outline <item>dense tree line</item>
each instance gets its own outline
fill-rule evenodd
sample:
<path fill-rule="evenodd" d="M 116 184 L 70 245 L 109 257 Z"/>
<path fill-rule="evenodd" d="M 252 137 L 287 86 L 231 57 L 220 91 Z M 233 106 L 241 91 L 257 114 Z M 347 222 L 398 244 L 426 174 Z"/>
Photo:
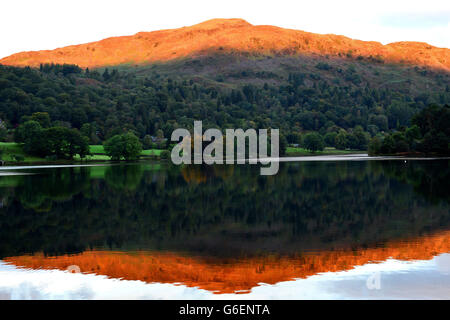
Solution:
<path fill-rule="evenodd" d="M 24 151 L 28 154 L 42 157 L 58 159 L 72 159 L 76 154 L 83 158 L 89 153 L 89 148 L 88 139 L 80 134 L 78 130 L 65 127 L 42 127 L 38 121 L 30 120 L 16 128 L 16 141 L 24 143 L 23 144 Z"/>
<path fill-rule="evenodd" d="M 383 132 L 410 125 L 410 117 L 432 102 L 441 104 L 450 103 L 450 90 L 433 91 L 415 96 L 409 93 L 387 87 L 380 88 L 363 85 L 357 80 L 362 76 L 351 67 L 341 71 L 342 78 L 346 82 L 331 83 L 314 74 L 293 72 L 280 84 L 256 84 L 241 82 L 230 84 L 204 82 L 193 76 L 189 77 L 163 76 L 155 72 L 147 72 L 142 75 L 137 71 L 109 69 L 99 70 L 84 70 L 72 65 L 42 65 L 40 69 L 0 66 L 0 118 L 10 131 L 26 121 L 33 114 L 39 112 L 48 114 L 52 126 L 76 128 L 89 138 L 90 144 L 98 144 L 116 135 L 132 131 L 143 143 L 146 136 L 157 136 L 168 137 L 176 127 L 192 128 L 194 120 L 202 120 L 205 128 L 279 128 L 282 135 L 286 137 L 288 143 L 297 143 L 307 132 L 319 132 L 326 145 L 342 148 L 364 148 L 367 144 L 361 136 L 369 138 Z M 325 68 L 322 64 L 316 68 Z"/>
<path fill-rule="evenodd" d="M 439 155 L 450 155 L 450 107 L 447 105 L 444 106 L 430 105 L 413 116 L 411 122 L 412 126 L 408 127 L 403 126 L 396 131 L 388 134 L 375 136 L 371 141 L 369 145 L 369 153 L 374 155 L 381 154 L 388 154 L 411 153 L 417 152 L 419 153 Z"/>

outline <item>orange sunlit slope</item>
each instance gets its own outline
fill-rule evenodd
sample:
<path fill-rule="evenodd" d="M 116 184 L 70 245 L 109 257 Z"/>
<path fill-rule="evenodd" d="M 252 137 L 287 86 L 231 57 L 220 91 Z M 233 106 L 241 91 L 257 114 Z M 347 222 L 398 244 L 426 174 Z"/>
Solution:
<path fill-rule="evenodd" d="M 277 54 L 287 55 L 294 54 L 317 54 L 323 56 L 345 56 L 372 58 L 381 58 L 386 62 L 404 63 L 427 66 L 441 69 L 450 70 L 450 50 L 445 48 L 438 48 L 421 42 L 401 42 L 384 45 L 378 42 L 372 42 L 355 40 L 342 36 L 330 34 L 325 35 L 315 34 L 297 30 L 285 29 L 273 26 L 254 26 L 241 19 L 214 19 L 193 26 L 176 29 L 147 32 L 140 32 L 131 36 L 114 37 L 91 43 L 70 46 L 53 50 L 17 53 L 0 60 L 0 64 L 20 66 L 37 66 L 41 63 L 62 63 L 76 64 L 82 67 L 97 67 L 115 65 L 127 63 L 142 64 L 158 61 L 167 61 L 177 58 L 198 55 L 207 52 L 244 52 L 254 54 L 272 55 Z"/>
<path fill-rule="evenodd" d="M 81 254 L 55 257 L 46 257 L 41 254 L 6 258 L 5 261 L 21 267 L 65 270 L 69 265 L 76 265 L 80 267 L 81 272 L 92 273 L 130 280 L 141 280 L 146 282 L 179 283 L 220 293 L 245 292 L 261 283 L 273 284 L 297 278 L 302 278 L 323 272 L 331 272 L 348 270 L 356 266 L 372 262 L 380 262 L 390 258 L 405 260 L 427 260 L 441 253 L 450 252 L 450 230 L 439 234 L 403 241 L 388 242 L 380 248 L 327 251 L 306 254 L 302 256 L 291 256 L 287 257 L 273 256 L 256 257 L 225 260 L 211 257 L 190 257 L 176 253 L 134 252 L 87 251 Z"/>

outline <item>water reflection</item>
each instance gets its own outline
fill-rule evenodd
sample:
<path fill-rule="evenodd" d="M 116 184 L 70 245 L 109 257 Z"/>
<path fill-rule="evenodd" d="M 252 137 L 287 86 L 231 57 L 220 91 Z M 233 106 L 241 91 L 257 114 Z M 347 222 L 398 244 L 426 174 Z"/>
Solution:
<path fill-rule="evenodd" d="M 55 269 L 66 270 L 71 266 L 75 265 L 84 273 L 90 273 L 128 280 L 139 280 L 149 283 L 181 283 L 190 287 L 196 287 L 217 293 L 246 293 L 261 283 L 273 284 L 298 278 L 304 278 L 321 273 L 344 271 L 369 263 L 377 263 L 391 259 L 407 261 L 414 260 L 428 260 L 441 253 L 450 252 L 450 232 L 444 232 L 437 235 L 386 243 L 381 247 L 363 249 L 361 248 L 308 252 L 302 255 L 292 255 L 288 256 L 270 255 L 240 258 L 222 258 L 206 256 L 190 256 L 177 253 L 140 251 L 136 252 L 96 251 L 86 251 L 81 254 L 51 257 L 40 254 L 4 258 L 4 261 L 22 267 L 34 269 Z"/>
<path fill-rule="evenodd" d="M 391 258 L 401 261 L 428 260 L 439 254 L 450 252 L 449 177 L 448 160 L 432 161 L 311 162 L 281 163 L 278 176 L 259 176 L 259 168 L 251 166 L 195 166 L 173 167 L 156 163 L 38 170 L 31 168 L 32 175 L 0 177 L 0 259 L 21 267 L 65 270 L 70 265 L 78 265 L 83 272 L 130 280 L 165 283 L 180 283 L 218 293 L 248 292 L 261 283 L 273 284 L 326 272 L 346 271 L 368 263 L 386 261 Z"/>

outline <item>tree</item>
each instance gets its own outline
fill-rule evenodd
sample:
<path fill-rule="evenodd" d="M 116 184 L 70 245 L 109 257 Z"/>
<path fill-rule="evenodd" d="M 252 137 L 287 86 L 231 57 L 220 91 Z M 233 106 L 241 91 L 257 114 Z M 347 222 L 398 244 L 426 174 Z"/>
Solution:
<path fill-rule="evenodd" d="M 322 151 L 324 148 L 324 142 L 320 134 L 313 132 L 314 133 L 309 133 L 305 135 L 304 140 L 304 147 L 308 150 L 313 151 L 311 152 Z"/>
<path fill-rule="evenodd" d="M 82 159 L 89 153 L 89 148 L 88 141 L 87 137 L 82 136 L 79 131 L 75 129 L 71 129 L 63 127 L 53 127 L 43 130 L 43 139 L 46 141 L 45 146 L 42 151 L 43 156 L 53 155 L 61 159 L 72 159 L 78 153 Z"/>
<path fill-rule="evenodd" d="M 102 74 L 104 80 L 107 81 L 110 79 L 110 76 L 108 68 L 106 68 L 103 74 L 103 76 Z"/>
<path fill-rule="evenodd" d="M 391 135 L 387 135 L 383 140 L 382 145 L 380 151 L 383 154 L 391 154 L 395 152 L 395 142 L 392 136 Z"/>
<path fill-rule="evenodd" d="M 396 128 L 399 126 L 404 125 L 408 125 L 410 119 L 414 112 L 413 111 L 408 105 L 399 101 L 395 100 L 388 106 L 387 111 L 387 113 L 389 122 L 389 126 L 392 128 Z"/>
<path fill-rule="evenodd" d="M 279 155 L 282 156 L 286 155 L 287 145 L 287 140 L 285 136 L 284 135 L 280 135 L 279 138 Z"/>
<path fill-rule="evenodd" d="M 129 132 L 124 135 L 125 151 L 123 157 L 127 160 L 137 159 L 142 151 L 142 145 L 139 140 L 137 136 L 130 132 Z"/>
<path fill-rule="evenodd" d="M 143 139 L 143 148 L 146 149 L 151 149 L 153 143 L 150 135 L 145 135 Z"/>
<path fill-rule="evenodd" d="M 426 133 L 434 131 L 437 132 L 442 132 L 449 137 L 450 133 L 450 125 L 449 127 L 450 119 L 450 107 L 447 105 L 440 107 L 436 105 L 431 105 L 414 115 L 411 121 L 413 125 L 417 125 L 420 129 L 422 136 L 425 136 Z"/>
<path fill-rule="evenodd" d="M 7 135 L 7 129 L 3 127 L 0 124 L 0 141 L 4 141 L 6 139 Z"/>
<path fill-rule="evenodd" d="M 450 120 L 450 108 L 447 106 L 440 107 L 435 105 L 431 105 L 414 115 L 411 122 L 414 124 L 408 128 L 404 128 L 391 134 L 386 135 L 377 154 L 392 154 L 406 152 L 422 152 L 426 154 L 450 155 L 450 130 L 448 124 Z M 369 152 L 376 149 L 371 141 L 369 148 Z"/>
<path fill-rule="evenodd" d="M 78 130 L 74 129 L 66 129 L 66 136 L 68 143 L 68 147 L 67 145 L 69 157 L 71 158 L 77 154 L 81 157 L 79 158 L 83 158 L 87 155 L 90 154 L 89 143 L 89 139 L 86 137 L 82 136 Z"/>
<path fill-rule="evenodd" d="M 42 157 L 51 156 L 61 159 L 71 159 L 78 153 L 82 159 L 89 153 L 88 139 L 80 134 L 79 130 L 62 127 L 43 128 L 37 121 L 27 121 L 16 129 L 15 141 L 24 143 L 24 148 L 25 153 Z"/>
<path fill-rule="evenodd" d="M 379 154 L 381 149 L 382 143 L 379 137 L 377 136 L 376 136 L 372 138 L 368 146 L 368 154 L 371 155 L 375 155 Z"/>
<path fill-rule="evenodd" d="M 42 127 L 39 122 L 31 120 L 30 120 L 19 126 L 15 131 L 15 136 L 14 138 L 16 142 L 23 143 L 30 140 L 34 136 L 39 135 L 42 130 Z"/>
<path fill-rule="evenodd" d="M 419 146 L 419 151 L 427 153 L 434 153 L 444 155 L 450 154 L 449 149 L 450 151 L 450 140 L 448 136 L 441 132 L 437 133 L 428 132 L 424 137 L 423 141 Z"/>
<path fill-rule="evenodd" d="M 132 132 L 127 132 L 129 133 L 114 136 L 109 139 L 104 143 L 105 153 L 109 156 L 114 160 L 119 160 L 123 158 L 126 160 L 133 160 L 138 158 L 142 150 L 142 145 L 139 140 Z"/>
<path fill-rule="evenodd" d="M 384 131 L 388 130 L 388 118 L 384 115 L 371 115 L 369 118 L 369 123 L 376 126 L 379 130 Z"/>
<path fill-rule="evenodd" d="M 51 123 L 50 117 L 48 113 L 46 112 L 35 112 L 37 113 L 33 113 L 30 120 L 36 121 L 40 123 L 40 124 L 43 128 L 47 128 L 50 127 Z"/>
<path fill-rule="evenodd" d="M 337 134 L 336 132 L 329 132 L 325 134 L 324 141 L 326 145 L 331 147 L 335 147 L 336 138 Z"/>
<path fill-rule="evenodd" d="M 287 142 L 291 144 L 300 144 L 301 140 L 301 137 L 299 133 L 298 132 L 294 132 L 286 135 Z"/>
<path fill-rule="evenodd" d="M 352 133 L 351 133 L 347 135 L 347 144 L 348 148 L 353 149 L 359 149 L 358 146 L 359 145 L 357 137 Z"/>
<path fill-rule="evenodd" d="M 156 133 L 156 135 L 158 139 L 159 140 L 165 139 L 164 138 L 164 134 L 163 130 L 159 129 L 158 129 Z"/>
<path fill-rule="evenodd" d="M 79 154 L 82 159 L 89 153 L 88 139 L 80 134 L 78 130 L 64 127 L 51 127 L 42 131 L 40 140 L 44 140 L 39 145 L 39 149 L 34 151 L 43 156 L 55 156 L 59 159 L 72 159 L 75 155 Z"/>
<path fill-rule="evenodd" d="M 392 134 L 392 137 L 394 141 L 395 145 L 394 149 L 395 153 L 404 152 L 408 152 L 409 150 L 409 145 L 407 140 L 403 132 L 394 132 L 396 133 Z"/>
<path fill-rule="evenodd" d="M 409 128 L 406 129 L 405 134 L 406 137 L 409 142 L 420 139 L 421 137 L 420 128 L 416 125 L 414 125 Z"/>
<path fill-rule="evenodd" d="M 347 142 L 348 146 L 350 149 L 363 150 L 367 150 L 368 139 L 366 134 L 362 128 L 361 126 L 356 126 L 352 133 L 347 136 Z"/>
<path fill-rule="evenodd" d="M 77 128 L 81 128 L 82 125 L 87 122 L 88 118 L 84 110 L 80 108 L 74 108 L 72 112 L 72 117 L 71 121 L 73 126 Z"/>
<path fill-rule="evenodd" d="M 111 157 L 112 160 L 120 160 L 123 155 L 124 151 L 123 150 L 123 140 L 122 135 L 115 135 L 110 138 L 104 142 L 104 149 L 106 154 Z"/>
<path fill-rule="evenodd" d="M 344 131 L 346 130 L 340 130 L 335 139 L 335 147 L 340 150 L 345 150 L 347 147 L 348 142 L 347 141 L 347 133 Z"/>
<path fill-rule="evenodd" d="M 100 139 L 98 138 L 95 123 L 86 123 L 84 124 L 83 124 L 80 130 L 80 133 L 84 136 L 86 136 L 89 140 L 90 144 L 98 144 L 100 143 Z"/>
<path fill-rule="evenodd" d="M 419 128 L 423 139 L 418 145 L 417 147 L 419 151 L 427 153 L 432 153 L 444 155 L 450 154 L 450 125 L 449 127 L 450 119 L 450 107 L 447 105 L 440 107 L 436 105 L 430 105 L 414 116 L 411 122 Z"/>

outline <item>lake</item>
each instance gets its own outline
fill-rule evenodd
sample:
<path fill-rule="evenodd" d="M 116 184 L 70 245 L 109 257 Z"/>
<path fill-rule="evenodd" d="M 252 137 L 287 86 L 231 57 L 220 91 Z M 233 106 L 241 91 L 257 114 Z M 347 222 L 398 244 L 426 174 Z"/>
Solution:
<path fill-rule="evenodd" d="M 161 162 L 52 167 L 3 167 L 0 171 L 0 299 L 379 299 L 450 299 L 450 172 L 448 159 L 370 158 L 358 155 L 350 156 L 291 158 L 282 161 L 277 176 L 260 176 L 258 165 L 176 166 Z"/>

